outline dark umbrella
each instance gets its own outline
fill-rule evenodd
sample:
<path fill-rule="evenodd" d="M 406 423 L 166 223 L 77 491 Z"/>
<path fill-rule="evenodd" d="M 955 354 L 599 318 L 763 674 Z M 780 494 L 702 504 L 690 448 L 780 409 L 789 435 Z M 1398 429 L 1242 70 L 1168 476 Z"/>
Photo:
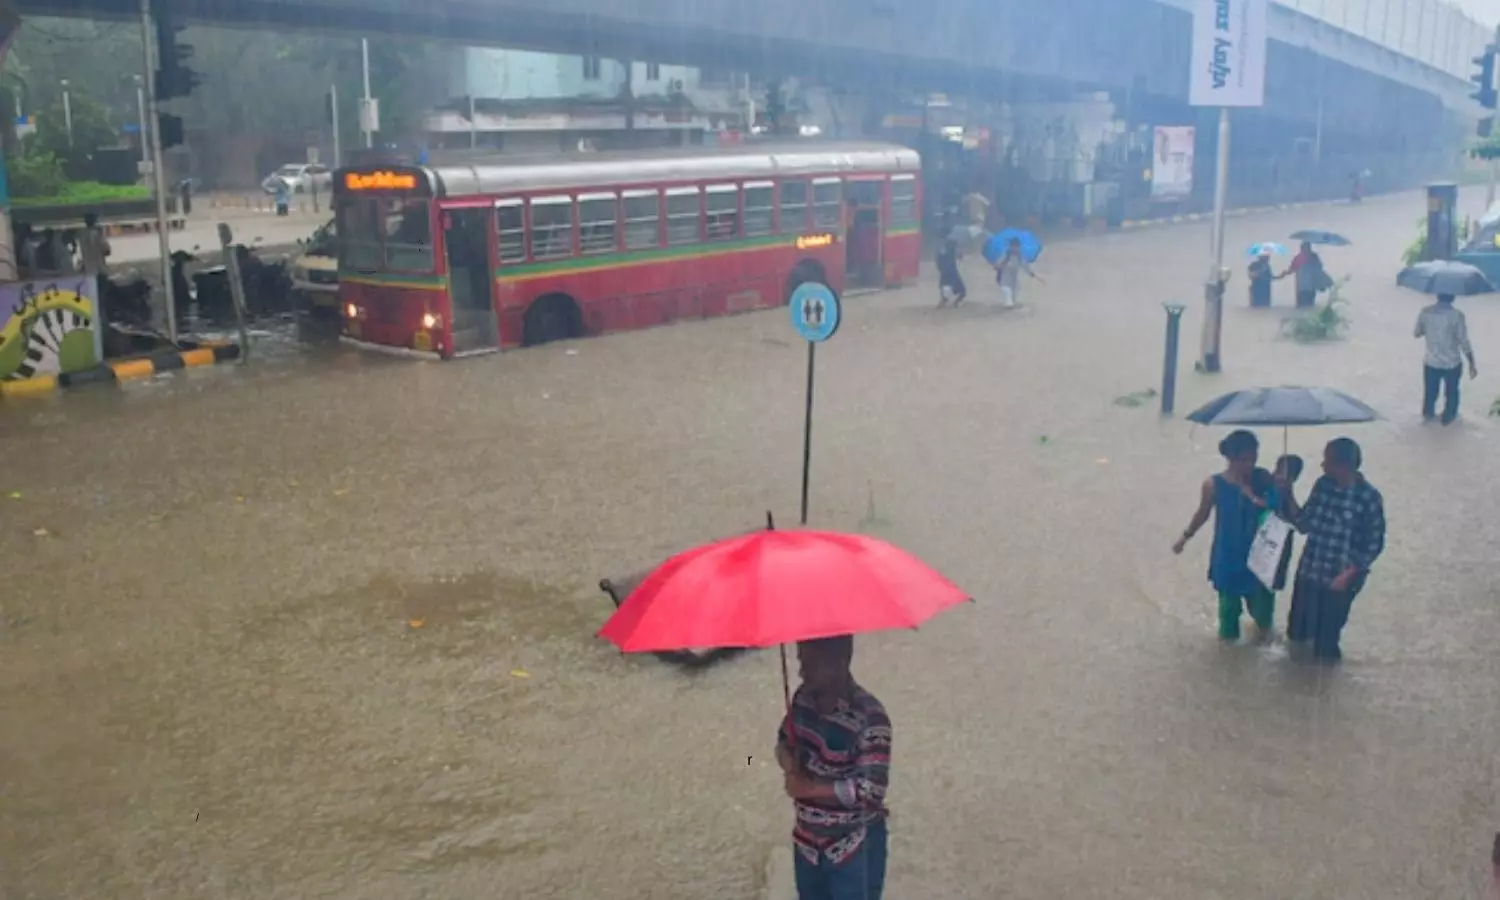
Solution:
<path fill-rule="evenodd" d="M 1199 424 L 1223 426 L 1284 427 L 1284 451 L 1287 443 L 1287 428 L 1297 426 L 1313 426 L 1344 423 L 1363 423 L 1379 420 L 1379 413 L 1358 399 L 1329 388 L 1284 386 L 1272 388 L 1251 388 L 1225 394 L 1190 414 L 1188 420 Z"/>
<path fill-rule="evenodd" d="M 1323 230 L 1301 230 L 1290 235 L 1290 239 L 1300 242 L 1304 242 L 1316 245 L 1339 246 L 1350 246 L 1352 242 L 1339 234 Z"/>
<path fill-rule="evenodd" d="M 1471 265 L 1459 262 L 1440 260 L 1420 263 L 1406 268 L 1398 274 L 1397 281 L 1398 286 L 1433 295 L 1467 296 L 1492 292 L 1497 290 L 1481 270 Z"/>

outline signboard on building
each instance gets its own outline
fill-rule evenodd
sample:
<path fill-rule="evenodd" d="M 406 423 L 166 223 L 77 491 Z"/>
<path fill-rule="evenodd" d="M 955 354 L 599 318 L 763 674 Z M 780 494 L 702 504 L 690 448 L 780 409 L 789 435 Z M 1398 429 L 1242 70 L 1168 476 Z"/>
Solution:
<path fill-rule="evenodd" d="M 1154 128 L 1153 157 L 1151 176 L 1151 200 L 1157 202 L 1173 202 L 1185 199 L 1192 194 L 1193 184 L 1195 131 L 1191 125 Z"/>
<path fill-rule="evenodd" d="M 1189 103 L 1195 106 L 1231 107 L 1261 107 L 1264 102 L 1268 33 L 1268 0 L 1193 0 L 1193 23 Z"/>

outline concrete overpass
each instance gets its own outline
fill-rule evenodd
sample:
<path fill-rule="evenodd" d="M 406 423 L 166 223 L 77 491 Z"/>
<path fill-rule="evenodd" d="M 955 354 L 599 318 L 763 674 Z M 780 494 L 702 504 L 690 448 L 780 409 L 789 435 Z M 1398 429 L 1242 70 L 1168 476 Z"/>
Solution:
<path fill-rule="evenodd" d="M 1021 82 L 1070 90 L 1131 88 L 1166 97 L 1185 96 L 1190 0 L 944 0 L 937 15 L 933 1 L 895 0 L 611 0 L 433 0 L 419 5 L 406 0 L 173 0 L 191 22 L 339 29 L 357 33 L 398 33 L 550 51 L 837 78 L 855 74 L 892 83 L 953 91 L 975 86 L 988 92 Z M 1450 0 L 1276 0 L 1271 7 L 1272 73 L 1292 74 L 1280 90 L 1273 84 L 1269 105 L 1283 107 L 1308 91 L 1309 72 L 1348 96 L 1350 71 L 1433 97 L 1448 108 L 1466 109 L 1468 60 L 1482 48 L 1493 32 L 1464 15 Z M 138 0 L 17 0 L 22 15 L 137 16 Z M 1349 97 L 1365 109 L 1374 96 Z"/>

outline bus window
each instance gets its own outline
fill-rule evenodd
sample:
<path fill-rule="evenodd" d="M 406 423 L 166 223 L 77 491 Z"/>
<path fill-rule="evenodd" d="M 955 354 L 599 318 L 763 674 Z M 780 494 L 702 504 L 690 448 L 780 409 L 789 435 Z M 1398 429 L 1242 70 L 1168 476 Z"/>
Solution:
<path fill-rule="evenodd" d="M 533 259 L 542 260 L 569 257 L 573 252 L 573 202 L 570 196 L 535 198 L 531 203 L 531 249 Z"/>
<path fill-rule="evenodd" d="M 392 199 L 386 202 L 385 265 L 387 269 L 397 271 L 430 272 L 434 267 L 431 226 L 431 205 L 429 201 Z"/>
<path fill-rule="evenodd" d="M 625 224 L 625 247 L 629 250 L 651 248 L 657 247 L 659 243 L 659 233 L 660 211 L 658 191 L 653 190 L 626 191 L 623 196 Z"/>
<path fill-rule="evenodd" d="M 738 231 L 739 207 L 739 197 L 738 186 L 733 184 L 719 184 L 706 187 L 706 237 L 711 240 L 735 238 Z"/>
<path fill-rule="evenodd" d="M 808 184 L 802 181 L 787 181 L 780 184 L 780 209 L 779 230 L 783 233 L 800 233 L 806 229 L 806 216 L 808 201 Z"/>
<path fill-rule="evenodd" d="M 580 251 L 584 253 L 611 252 L 617 250 L 618 214 L 617 197 L 612 193 L 585 194 L 579 197 Z"/>
<path fill-rule="evenodd" d="M 499 201 L 496 208 L 499 259 L 502 264 L 516 264 L 525 262 L 526 257 L 523 201 L 518 198 Z"/>
<path fill-rule="evenodd" d="M 917 225 L 919 219 L 917 207 L 915 177 L 911 175 L 896 175 L 891 177 L 891 225 L 897 227 Z"/>
<path fill-rule="evenodd" d="M 353 270 L 376 271 L 381 267 L 382 254 L 381 245 L 381 225 L 378 213 L 378 201 L 373 198 L 358 197 L 344 200 L 339 205 L 336 217 L 340 251 L 340 267 Z"/>
<path fill-rule="evenodd" d="M 694 243 L 699 240 L 701 207 L 699 189 L 695 187 L 669 189 L 666 194 L 667 241 L 669 245 L 676 245 Z"/>
<path fill-rule="evenodd" d="M 813 191 L 813 227 L 817 229 L 835 230 L 839 228 L 843 219 L 841 181 L 835 177 L 828 179 L 815 179 Z"/>
<path fill-rule="evenodd" d="M 746 237 L 772 234 L 773 222 L 774 186 L 772 182 L 745 183 L 743 191 L 744 201 L 743 224 L 743 232 Z"/>

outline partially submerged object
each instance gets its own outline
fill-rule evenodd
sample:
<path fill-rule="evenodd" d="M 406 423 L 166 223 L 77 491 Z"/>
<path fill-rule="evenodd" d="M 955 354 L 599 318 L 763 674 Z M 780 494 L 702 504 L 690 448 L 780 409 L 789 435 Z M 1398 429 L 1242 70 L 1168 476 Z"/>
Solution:
<path fill-rule="evenodd" d="M 746 648 L 702 648 L 691 650 L 658 652 L 653 655 L 665 662 L 691 669 L 702 669 L 724 660 L 740 655 Z M 599 588 L 610 597 L 617 610 L 650 573 L 649 569 L 614 579 L 602 579 L 599 583 Z"/>

